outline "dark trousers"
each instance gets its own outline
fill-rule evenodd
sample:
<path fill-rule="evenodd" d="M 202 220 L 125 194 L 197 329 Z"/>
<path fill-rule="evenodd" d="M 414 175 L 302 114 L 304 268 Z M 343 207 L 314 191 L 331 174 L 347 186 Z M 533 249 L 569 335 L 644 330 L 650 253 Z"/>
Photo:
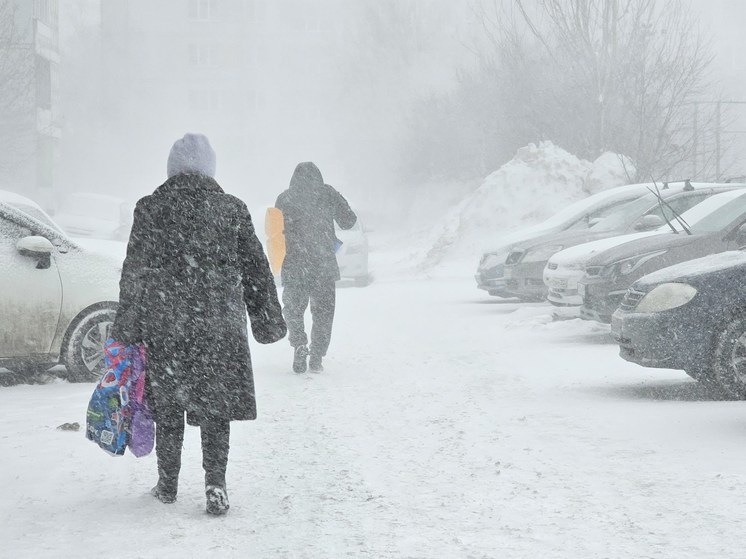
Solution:
<path fill-rule="evenodd" d="M 312 317 L 311 340 L 310 350 L 312 354 L 322 356 L 326 355 L 331 339 L 336 300 L 336 287 L 334 281 L 326 281 L 322 282 L 313 282 L 307 285 L 288 285 L 284 286 L 282 297 L 283 303 L 283 313 L 288 329 L 288 338 L 291 346 L 308 345 L 308 338 L 305 330 L 304 315 L 309 303 Z"/>
<path fill-rule="evenodd" d="M 185 425 L 184 410 L 179 406 L 169 406 L 164 409 L 160 406 L 157 411 L 156 432 L 156 453 L 158 465 L 159 482 L 166 491 L 176 494 L 177 490 Z M 205 484 L 225 487 L 225 478 L 229 451 L 230 421 L 223 419 L 212 419 L 207 419 L 200 425 L 203 461 L 203 468 L 205 472 Z"/>

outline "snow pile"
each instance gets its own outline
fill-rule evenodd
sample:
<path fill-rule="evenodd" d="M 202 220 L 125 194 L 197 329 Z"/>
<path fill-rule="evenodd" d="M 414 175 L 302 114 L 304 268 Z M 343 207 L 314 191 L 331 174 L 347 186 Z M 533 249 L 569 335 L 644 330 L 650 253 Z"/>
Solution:
<path fill-rule="evenodd" d="M 592 169 L 585 181 L 585 189 L 588 194 L 594 194 L 612 186 L 618 186 L 630 183 L 635 174 L 636 170 L 631 160 L 625 156 L 610 152 L 605 152 L 596 159 L 592 164 Z"/>
<path fill-rule="evenodd" d="M 538 144 L 531 144 L 518 150 L 513 159 L 485 178 L 480 187 L 450 211 L 443 222 L 433 230 L 420 263 L 421 267 L 428 268 L 443 261 L 446 257 L 463 257 L 473 259 L 494 243 L 499 233 L 511 231 L 543 221 L 563 207 L 604 189 L 630 183 L 629 176 L 635 171 L 629 159 L 607 152 L 593 162 L 580 159 L 546 140 Z"/>

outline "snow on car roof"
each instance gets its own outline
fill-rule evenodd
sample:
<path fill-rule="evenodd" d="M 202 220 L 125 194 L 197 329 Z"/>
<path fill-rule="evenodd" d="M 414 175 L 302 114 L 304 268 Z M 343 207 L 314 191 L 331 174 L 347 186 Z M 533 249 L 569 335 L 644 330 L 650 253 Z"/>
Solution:
<path fill-rule="evenodd" d="M 561 224 L 601 204 L 619 199 L 634 198 L 636 194 L 641 196 L 647 193 L 648 184 L 634 184 L 606 189 L 600 192 L 587 197 L 565 207 L 538 225 L 539 227 L 543 228 Z"/>
<path fill-rule="evenodd" d="M 634 194 L 638 192 L 641 197 L 655 190 L 656 186 L 663 191 L 664 187 L 655 183 L 649 182 L 616 187 L 607 189 L 567 206 L 537 226 L 542 229 L 557 225 L 574 218 L 579 214 L 611 201 L 627 198 L 634 198 Z M 696 189 L 706 188 L 718 186 L 723 187 L 723 183 L 696 183 L 689 183 Z M 669 189 L 682 190 L 685 186 L 685 181 L 667 182 Z M 732 188 L 746 187 L 746 184 L 733 184 L 728 186 Z"/>
<path fill-rule="evenodd" d="M 552 256 L 550 260 L 553 264 L 564 265 L 581 262 L 587 260 L 594 255 L 605 250 L 618 246 L 627 242 L 653 235 L 671 233 L 671 227 L 666 224 L 653 231 L 616 236 L 577 245 L 563 250 Z M 682 214 L 682 218 L 690 227 L 734 200 L 746 195 L 746 189 L 737 189 L 713 195 L 701 202 Z M 670 224 L 678 231 L 683 231 L 682 226 L 673 218 Z M 714 184 L 701 184 L 702 187 L 709 186 L 714 186 Z"/>

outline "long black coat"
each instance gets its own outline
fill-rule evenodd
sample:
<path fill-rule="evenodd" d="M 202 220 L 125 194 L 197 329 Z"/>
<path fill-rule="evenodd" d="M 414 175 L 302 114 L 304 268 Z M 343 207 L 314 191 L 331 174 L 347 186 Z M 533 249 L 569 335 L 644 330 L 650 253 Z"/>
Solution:
<path fill-rule="evenodd" d="M 278 196 L 275 206 L 282 211 L 284 219 L 284 233 L 286 245 L 286 252 L 281 271 L 282 282 L 284 286 L 307 285 L 313 282 L 333 282 L 341 278 L 335 254 L 337 240 L 334 229 L 334 221 L 344 230 L 352 228 L 357 221 L 357 217 L 344 197 L 330 185 L 324 184 L 320 171 L 312 162 L 303 162 L 297 166 L 291 179 L 289 188 Z"/>
<path fill-rule="evenodd" d="M 196 174 L 181 174 L 173 177 L 137 203 L 132 229 L 120 283 L 120 304 L 112 333 L 115 339 L 126 343 L 145 342 L 148 346 L 148 379 L 156 416 L 160 406 L 177 405 L 188 411 L 188 423 L 199 425 L 206 416 L 243 421 L 256 418 L 255 392 L 248 341 L 247 309 L 254 338 L 261 343 L 272 343 L 284 337 L 286 330 L 273 278 L 263 249 L 255 234 L 249 211 L 241 200 L 225 193 L 212 178 Z"/>

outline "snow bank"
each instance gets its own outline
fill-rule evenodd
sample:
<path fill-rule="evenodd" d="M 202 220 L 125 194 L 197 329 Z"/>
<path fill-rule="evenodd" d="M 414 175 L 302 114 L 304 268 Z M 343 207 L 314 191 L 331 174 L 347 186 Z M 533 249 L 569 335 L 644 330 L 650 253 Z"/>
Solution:
<path fill-rule="evenodd" d="M 474 259 L 494 242 L 499 233 L 512 231 L 544 220 L 563 207 L 604 189 L 630 183 L 628 176 L 635 172 L 629 159 L 607 152 L 593 162 L 580 159 L 546 140 L 538 144 L 531 144 L 518 150 L 513 159 L 485 178 L 477 190 L 451 209 L 443 222 L 433 229 L 421 256 L 419 266 L 428 268 L 448 258 L 459 257 Z"/>

